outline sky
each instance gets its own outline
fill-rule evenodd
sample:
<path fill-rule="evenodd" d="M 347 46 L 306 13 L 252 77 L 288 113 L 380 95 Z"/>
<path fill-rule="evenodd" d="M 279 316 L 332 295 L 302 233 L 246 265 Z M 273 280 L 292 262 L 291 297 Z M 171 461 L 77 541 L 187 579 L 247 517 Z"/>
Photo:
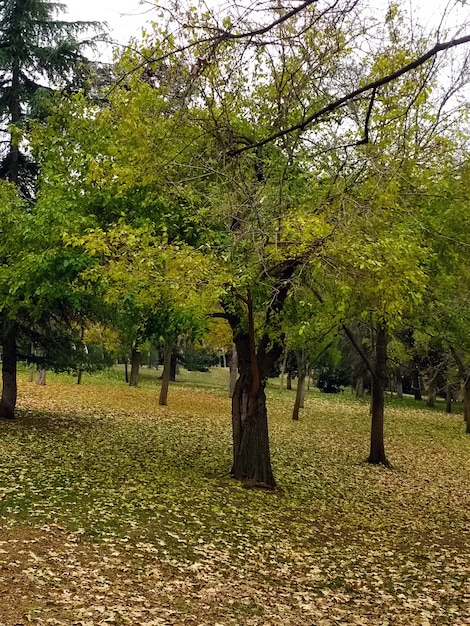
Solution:
<path fill-rule="evenodd" d="M 141 3 L 137 0 L 61 0 L 69 10 L 62 16 L 71 20 L 102 21 L 107 22 L 111 38 L 124 45 L 131 37 L 139 37 L 142 29 L 147 21 L 151 19 L 153 14 L 150 1 Z M 448 23 L 457 29 L 462 23 L 470 20 L 470 0 L 403 0 L 404 7 L 412 7 L 423 26 L 431 27 L 437 25 L 443 13 L 452 6 Z M 387 3 L 387 0 L 368 0 L 371 6 L 382 6 Z M 210 4 L 215 4 L 218 0 L 205 0 Z M 165 0 L 159 0 L 161 6 L 165 6 Z M 458 34 L 463 35 L 464 31 Z"/>

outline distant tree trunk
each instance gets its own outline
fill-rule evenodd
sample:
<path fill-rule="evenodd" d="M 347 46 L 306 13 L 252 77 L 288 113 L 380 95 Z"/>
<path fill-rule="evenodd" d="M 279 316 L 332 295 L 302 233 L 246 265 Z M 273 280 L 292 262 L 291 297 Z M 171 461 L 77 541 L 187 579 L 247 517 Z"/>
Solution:
<path fill-rule="evenodd" d="M 434 377 L 429 380 L 428 384 L 427 395 L 426 406 L 432 409 L 435 405 L 436 397 L 437 395 L 436 378 Z"/>
<path fill-rule="evenodd" d="M 355 338 L 354 334 L 347 326 L 343 326 L 344 330 L 351 342 L 353 346 L 361 357 L 371 376 L 372 382 L 370 409 L 371 419 L 370 452 L 367 461 L 372 464 L 381 464 L 389 467 L 389 463 L 385 454 L 384 439 L 384 412 L 385 390 L 387 382 L 387 374 L 386 370 L 387 358 L 387 347 L 388 341 L 386 327 L 384 321 L 379 321 L 377 327 L 375 341 L 373 341 L 374 349 L 374 360 L 369 359 L 359 342 Z"/>
<path fill-rule="evenodd" d="M 308 384 L 309 382 L 308 366 L 309 365 L 305 364 L 304 376 L 304 380 L 302 385 L 300 401 L 300 409 L 305 408 L 305 401 L 306 391 L 309 386 Z"/>
<path fill-rule="evenodd" d="M 446 413 L 450 414 L 451 412 L 452 414 L 452 389 L 451 385 L 448 381 L 446 384 Z"/>
<path fill-rule="evenodd" d="M 372 375 L 372 402 L 371 425 L 370 453 L 367 461 L 372 464 L 377 464 L 390 465 L 385 455 L 384 440 L 384 398 L 386 382 L 387 344 L 387 337 L 386 328 L 384 323 L 379 323 L 377 333 L 375 352 L 375 366 Z"/>
<path fill-rule="evenodd" d="M 162 378 L 162 383 L 160 392 L 159 403 L 160 406 L 166 406 L 168 401 L 168 395 L 169 385 L 171 377 L 171 360 L 173 351 L 174 343 L 174 339 L 166 339 L 164 346 L 164 358 Z"/>
<path fill-rule="evenodd" d="M 457 351 L 451 346 L 451 353 L 453 354 L 462 382 L 461 391 L 463 396 L 464 414 L 464 418 L 466 425 L 466 433 L 470 435 L 470 366 L 464 362 Z"/>
<path fill-rule="evenodd" d="M 284 380 L 286 369 L 287 360 L 288 354 L 288 352 L 287 345 L 284 349 L 282 361 L 281 365 L 280 378 L 280 390 L 283 390 L 284 386 Z"/>
<path fill-rule="evenodd" d="M 420 376 L 419 371 L 417 367 L 416 366 L 413 370 L 412 375 L 412 388 L 414 395 L 414 399 L 417 401 L 421 401 L 422 399 L 420 380 Z"/>
<path fill-rule="evenodd" d="M 177 368 L 177 346 L 173 344 L 170 363 L 170 381 L 172 382 L 176 382 Z"/>
<path fill-rule="evenodd" d="M 356 380 L 355 389 L 355 396 L 358 397 L 363 397 L 364 395 L 364 376 L 362 372 L 357 376 Z"/>
<path fill-rule="evenodd" d="M 80 366 L 77 370 L 77 385 L 81 385 L 82 379 L 83 370 Z"/>
<path fill-rule="evenodd" d="M 132 386 L 137 386 L 138 384 L 139 373 L 140 361 L 140 352 L 137 347 L 133 347 L 131 354 L 131 369 L 129 385 Z"/>
<path fill-rule="evenodd" d="M 124 362 L 125 372 L 125 382 L 128 383 L 129 383 L 129 379 L 128 364 L 128 359 L 126 355 Z"/>
<path fill-rule="evenodd" d="M 464 419 L 466 423 L 466 434 L 470 433 L 470 378 L 467 373 L 467 377 L 465 381 L 464 388 Z"/>
<path fill-rule="evenodd" d="M 404 398 L 403 397 L 403 389 L 402 372 L 400 367 L 398 367 L 395 372 L 396 386 L 397 397 L 400 399 Z"/>
<path fill-rule="evenodd" d="M 17 396 L 17 357 L 16 334 L 16 324 L 12 321 L 6 321 L 3 328 L 2 345 L 3 350 L 2 373 L 2 394 L 0 402 L 0 419 L 14 419 Z"/>
<path fill-rule="evenodd" d="M 36 381 L 37 385 L 44 386 L 46 385 L 46 371 L 41 365 L 37 370 L 37 374 Z"/>
<path fill-rule="evenodd" d="M 290 371 L 288 371 L 287 374 L 286 385 L 286 389 L 288 390 L 292 390 L 292 376 Z"/>
<path fill-rule="evenodd" d="M 296 358 L 297 362 L 298 376 L 296 394 L 293 411 L 292 418 L 296 422 L 299 418 L 299 409 L 301 408 L 303 393 L 305 382 L 306 371 L 305 364 L 305 353 L 303 349 L 299 349 L 301 350 L 296 350 Z"/>
<path fill-rule="evenodd" d="M 229 397 L 233 398 L 236 383 L 238 376 L 238 358 L 236 346 L 237 345 L 233 344 L 230 354 L 229 367 Z"/>

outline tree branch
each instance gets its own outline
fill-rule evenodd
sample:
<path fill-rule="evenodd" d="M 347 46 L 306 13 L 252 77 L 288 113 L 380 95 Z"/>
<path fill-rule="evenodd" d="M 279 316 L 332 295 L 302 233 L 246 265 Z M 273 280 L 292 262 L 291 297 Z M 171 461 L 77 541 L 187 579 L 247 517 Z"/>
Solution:
<path fill-rule="evenodd" d="M 454 39 L 444 42 L 439 42 L 426 52 L 413 61 L 403 66 L 391 73 L 354 90 L 316 111 L 298 123 L 272 134 L 264 139 L 247 146 L 246 145 L 229 152 L 231 157 L 251 149 L 255 149 L 267 144 L 298 130 L 302 131 L 329 113 L 339 109 L 352 100 L 369 91 L 373 92 L 372 97 L 367 116 L 370 117 L 374 94 L 379 87 L 386 85 L 396 80 L 405 74 L 419 67 L 435 56 L 439 53 L 470 42 L 470 35 Z"/>

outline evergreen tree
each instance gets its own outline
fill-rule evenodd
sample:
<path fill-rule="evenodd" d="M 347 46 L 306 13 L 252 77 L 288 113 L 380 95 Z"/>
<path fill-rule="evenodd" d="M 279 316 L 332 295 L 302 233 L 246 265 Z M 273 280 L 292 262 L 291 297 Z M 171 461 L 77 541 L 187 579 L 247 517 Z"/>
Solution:
<path fill-rule="evenodd" d="M 90 45 L 93 40 L 78 41 L 78 36 L 91 29 L 98 30 L 100 24 L 87 22 L 69 22 L 56 19 L 58 14 L 64 10 L 66 6 L 47 0 L 2 0 L 0 4 L 0 127 L 3 137 L 0 153 L 0 178 L 12 182 L 24 199 L 33 200 L 36 175 L 36 166 L 28 151 L 24 135 L 29 120 L 45 115 L 47 98 L 57 89 L 77 89 L 83 82 L 90 64 L 83 53 L 85 47 Z M 11 312 L 3 308 L 0 315 L 0 330 L 2 339 L 3 361 L 2 373 L 3 377 L 2 397 L 0 403 L 0 418 L 13 418 L 16 401 L 17 322 Z"/>

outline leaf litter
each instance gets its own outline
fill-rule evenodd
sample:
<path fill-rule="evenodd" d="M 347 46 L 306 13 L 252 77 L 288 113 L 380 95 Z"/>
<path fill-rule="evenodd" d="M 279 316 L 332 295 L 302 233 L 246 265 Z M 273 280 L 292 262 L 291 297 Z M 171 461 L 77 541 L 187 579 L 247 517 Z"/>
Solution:
<path fill-rule="evenodd" d="M 367 451 L 367 409 L 358 403 L 309 397 L 299 423 L 290 421 L 290 395 L 272 397 L 269 404 L 273 462 L 280 489 L 273 494 L 247 491 L 227 476 L 230 465 L 230 400 L 212 391 L 174 387 L 169 407 L 158 407 L 156 390 L 49 383 L 46 388 L 21 382 L 19 422 L 0 424 L 0 625 L 38 624 L 95 626 L 110 624 L 228 626 L 235 624 L 273 626 L 357 624 L 376 626 L 409 624 L 462 625 L 470 623 L 469 539 L 470 497 L 468 486 L 470 447 L 459 417 L 412 409 L 388 411 L 387 449 L 395 469 L 368 467 L 363 461 Z"/>

